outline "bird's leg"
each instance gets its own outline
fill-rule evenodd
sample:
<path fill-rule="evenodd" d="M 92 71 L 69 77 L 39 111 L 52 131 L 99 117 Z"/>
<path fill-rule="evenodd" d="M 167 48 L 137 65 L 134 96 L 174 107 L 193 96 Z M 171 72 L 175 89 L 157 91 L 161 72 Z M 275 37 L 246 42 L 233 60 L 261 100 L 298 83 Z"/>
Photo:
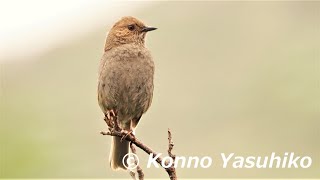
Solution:
<path fill-rule="evenodd" d="M 111 109 L 110 111 L 109 109 L 105 115 L 105 117 L 109 120 L 111 120 L 113 116 L 114 118 L 116 115 L 114 111 L 114 110 Z"/>
<path fill-rule="evenodd" d="M 118 125 L 116 113 L 115 114 L 114 110 L 108 110 L 106 114 L 105 113 L 105 117 L 104 119 L 107 124 L 109 128 L 109 130 L 114 129 L 118 130 L 119 129 L 119 125 Z"/>
<path fill-rule="evenodd" d="M 122 142 L 127 136 L 131 134 L 134 135 L 134 134 L 132 130 L 126 131 L 128 130 L 123 130 L 120 126 L 118 121 L 117 116 L 114 110 L 108 110 L 106 114 L 105 113 L 105 117 L 104 119 L 108 126 L 110 131 L 120 131 L 123 135 L 121 139 Z"/>
<path fill-rule="evenodd" d="M 133 131 L 136 125 L 137 124 L 132 124 L 137 121 L 130 121 L 130 125 L 128 126 L 130 126 L 130 130 L 129 131 L 127 130 L 121 130 L 121 133 L 124 134 L 121 139 L 122 142 L 125 138 L 126 139 L 127 136 L 131 134 L 132 137 L 135 138 L 135 134 L 134 131 Z"/>
<path fill-rule="evenodd" d="M 116 115 L 116 114 L 112 108 L 110 111 L 110 114 L 115 117 Z"/>
<path fill-rule="evenodd" d="M 106 123 L 109 129 L 113 127 L 111 126 L 113 126 L 111 121 L 107 116 L 107 114 L 105 114 L 104 120 Z"/>
<path fill-rule="evenodd" d="M 113 124 L 114 122 L 114 129 L 117 131 L 122 131 L 122 129 L 119 124 L 117 117 L 116 115 L 113 120 L 114 120 Z"/>
<path fill-rule="evenodd" d="M 121 139 L 120 141 L 122 142 L 125 138 L 126 139 L 127 136 L 131 134 L 134 138 L 134 135 L 133 130 L 128 130 L 130 131 L 125 130 L 121 130 L 121 133 L 124 134 Z"/>

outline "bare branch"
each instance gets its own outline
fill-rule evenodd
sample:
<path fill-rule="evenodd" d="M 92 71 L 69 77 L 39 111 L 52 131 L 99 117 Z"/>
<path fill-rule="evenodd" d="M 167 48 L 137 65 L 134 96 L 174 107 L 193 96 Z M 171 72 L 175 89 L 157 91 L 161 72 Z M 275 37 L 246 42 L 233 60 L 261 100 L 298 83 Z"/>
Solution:
<path fill-rule="evenodd" d="M 130 142 L 130 145 L 132 153 L 136 153 L 136 151 L 133 145 L 134 144 L 148 154 L 148 155 L 153 154 L 153 158 L 154 157 L 158 156 L 156 155 L 158 154 L 149 147 L 143 143 L 133 135 L 133 133 L 128 132 L 121 129 L 118 123 L 116 113 L 112 111 L 111 112 L 110 114 L 106 115 L 105 120 L 108 125 L 109 132 L 101 131 L 100 133 L 103 135 L 116 136 L 122 138 L 122 140 L 126 140 Z M 173 159 L 173 164 L 169 167 L 163 167 L 161 163 L 163 159 L 160 157 L 156 158 L 157 163 L 165 169 L 169 176 L 170 180 L 175 180 L 177 179 L 176 172 L 174 165 L 174 161 L 176 156 L 172 153 L 172 151 L 174 144 L 172 141 L 172 137 L 170 129 L 168 129 L 168 139 L 169 143 L 168 152 L 169 156 Z M 144 175 L 142 171 L 141 167 L 137 166 L 137 171 L 139 180 L 144 179 Z M 135 173 L 131 171 L 130 173 L 131 177 L 135 178 Z M 168 162 L 165 163 L 168 164 Z"/>
<path fill-rule="evenodd" d="M 123 131 L 121 132 L 113 130 L 112 130 L 108 132 L 103 131 L 99 132 L 103 135 L 105 135 L 121 137 L 127 136 L 124 139 L 130 142 L 131 142 L 138 147 L 148 154 L 153 154 L 153 157 L 157 156 L 157 153 L 154 151 L 149 147 L 144 144 L 131 133 L 129 134 Z M 165 168 L 164 168 L 168 174 L 171 180 L 176 180 L 177 178 L 175 169 L 173 165 L 171 167 Z M 156 160 L 158 164 L 160 164 L 161 167 L 162 158 L 160 157 L 159 156 Z"/>
<path fill-rule="evenodd" d="M 139 166 L 137 160 L 135 156 L 135 164 L 137 164 L 137 168 L 136 169 L 138 174 L 138 178 L 139 180 L 143 180 L 144 178 L 144 174 L 141 167 Z M 131 141 L 130 146 L 132 153 L 136 154 L 136 150 L 133 144 L 132 143 Z"/>
<path fill-rule="evenodd" d="M 134 172 L 130 170 L 129 173 L 132 178 L 132 179 L 136 180 L 136 177 Z"/>
<path fill-rule="evenodd" d="M 168 149 L 168 155 L 172 158 L 173 162 L 171 166 L 172 167 L 167 168 L 171 170 L 167 170 L 167 171 L 169 175 L 170 179 L 177 179 L 176 175 L 175 166 L 174 168 L 175 162 L 174 164 L 176 156 L 173 153 L 172 155 L 172 151 L 174 144 L 172 140 L 172 136 L 171 131 L 172 130 L 168 129 L 168 144 L 169 142 Z"/>

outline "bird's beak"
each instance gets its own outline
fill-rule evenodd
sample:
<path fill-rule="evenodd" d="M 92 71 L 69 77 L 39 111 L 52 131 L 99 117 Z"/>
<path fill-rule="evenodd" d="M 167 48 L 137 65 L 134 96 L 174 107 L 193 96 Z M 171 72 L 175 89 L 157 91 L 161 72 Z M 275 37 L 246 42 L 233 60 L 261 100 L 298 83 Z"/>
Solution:
<path fill-rule="evenodd" d="M 158 28 L 152 27 L 144 27 L 142 30 L 142 32 L 146 32 L 156 30 Z"/>

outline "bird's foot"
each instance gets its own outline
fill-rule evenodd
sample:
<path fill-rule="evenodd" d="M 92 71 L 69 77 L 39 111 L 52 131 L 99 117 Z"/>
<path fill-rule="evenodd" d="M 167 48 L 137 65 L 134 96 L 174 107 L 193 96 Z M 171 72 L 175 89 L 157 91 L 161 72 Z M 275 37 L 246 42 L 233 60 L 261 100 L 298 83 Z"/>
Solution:
<path fill-rule="evenodd" d="M 106 115 L 107 119 L 112 119 L 110 118 L 116 117 L 116 114 L 113 109 L 109 110 L 108 110 Z"/>
<path fill-rule="evenodd" d="M 109 118 L 108 119 L 107 115 L 105 115 L 104 120 L 106 123 L 109 129 L 109 130 L 113 128 L 114 126 L 113 119 L 111 117 Z"/>
<path fill-rule="evenodd" d="M 109 109 L 105 115 L 105 118 L 104 119 L 107 124 L 110 131 L 113 129 L 116 130 L 121 130 L 121 128 L 120 128 L 117 120 L 117 116 L 114 110 L 111 109 L 110 111 Z"/>
<path fill-rule="evenodd" d="M 132 130 L 129 131 L 125 130 L 121 130 L 121 133 L 124 134 L 121 138 L 120 142 L 121 140 L 121 142 L 125 139 L 126 139 L 127 136 L 131 134 L 134 138 L 134 134 Z"/>

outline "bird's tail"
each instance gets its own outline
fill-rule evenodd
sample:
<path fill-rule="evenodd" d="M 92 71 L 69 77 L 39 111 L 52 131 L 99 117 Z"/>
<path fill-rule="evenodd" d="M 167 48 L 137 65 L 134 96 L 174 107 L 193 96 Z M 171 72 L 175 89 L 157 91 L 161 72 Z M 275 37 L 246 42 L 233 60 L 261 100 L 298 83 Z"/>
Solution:
<path fill-rule="evenodd" d="M 121 138 L 119 137 L 112 137 L 111 148 L 109 160 L 110 160 L 110 165 L 113 170 L 116 170 L 120 168 L 126 170 L 127 168 L 123 165 L 122 161 L 125 155 L 129 153 L 129 142 L 125 140 L 121 141 Z"/>

